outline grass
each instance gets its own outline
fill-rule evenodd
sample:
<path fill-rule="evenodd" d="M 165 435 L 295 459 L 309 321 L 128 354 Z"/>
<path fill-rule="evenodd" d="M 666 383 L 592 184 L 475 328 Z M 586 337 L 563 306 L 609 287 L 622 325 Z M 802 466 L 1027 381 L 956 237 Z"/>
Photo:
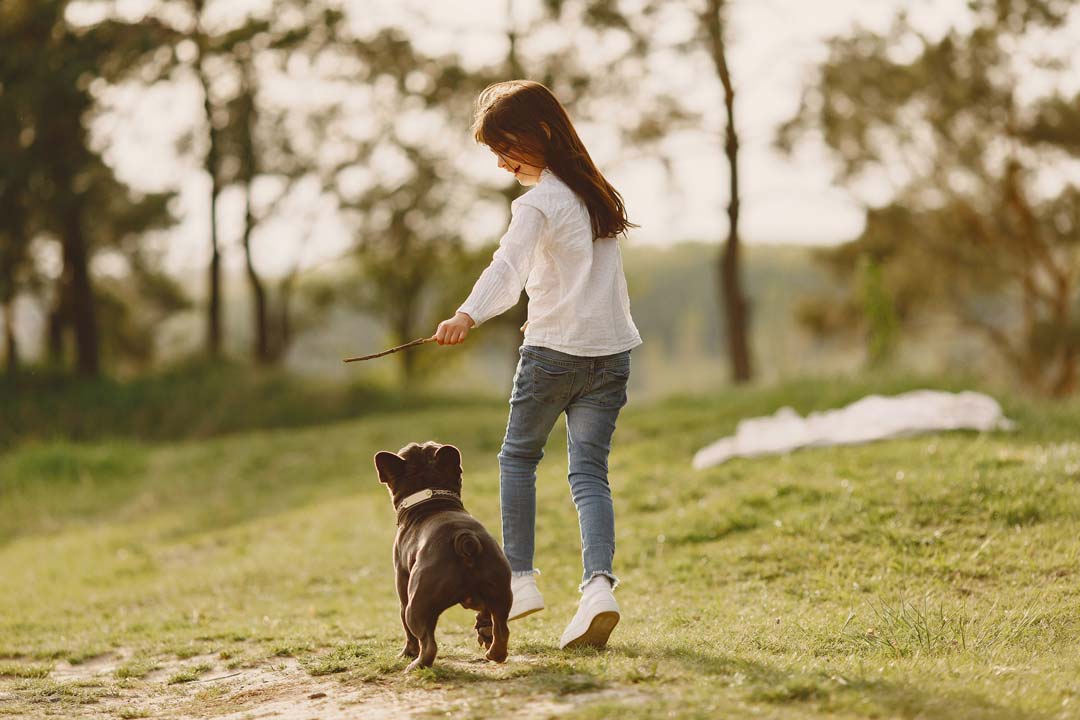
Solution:
<path fill-rule="evenodd" d="M 13 678 L 46 678 L 51 673 L 52 669 L 51 665 L 37 664 L 29 664 L 9 662 L 0 663 L 0 677 Z"/>
<path fill-rule="evenodd" d="M 42 367 L 27 367 L 14 376 L 0 373 L 0 450 L 30 440 L 48 441 L 69 440 L 80 442 L 117 438 L 151 441 L 209 437 L 241 431 L 305 427 L 378 413 L 382 414 L 439 406 L 475 404 L 466 396 L 445 397 L 428 392 L 407 394 L 368 382 L 330 383 L 303 379 L 276 368 L 260 368 L 229 361 L 212 363 L 192 361 L 126 381 L 109 378 L 86 379 Z"/>
<path fill-rule="evenodd" d="M 688 467 L 694 450 L 733 430 L 738 419 L 791 405 L 801 412 L 838 406 L 872 391 L 897 392 L 917 385 L 913 380 L 847 380 L 796 383 L 629 406 L 619 424 L 610 472 L 617 512 L 617 565 L 624 616 L 607 651 L 559 651 L 556 640 L 573 612 L 581 570 L 577 520 L 566 486 L 565 442 L 557 427 L 539 472 L 537 560 L 548 609 L 511 626 L 511 660 L 504 665 L 480 664 L 469 612 L 448 610 L 439 623 L 440 656 L 434 668 L 407 676 L 390 558 L 395 518 L 370 461 L 374 452 L 429 438 L 456 443 L 464 452 L 466 506 L 497 535 L 499 526 L 497 463 L 506 409 L 503 401 L 373 414 L 318 426 L 255 430 L 195 440 L 23 440 L 0 457 L 0 717 L 205 717 L 257 707 L 255 699 L 200 680 L 210 672 L 294 672 L 325 692 L 383 692 L 427 703 L 431 716 L 504 717 L 515 708 L 578 718 L 744 717 L 1065 718 L 1080 714 L 1080 405 L 1002 398 L 1020 430 L 1010 433 L 954 433 L 733 462 L 699 473 Z M 116 658 L 102 673 L 59 677 L 52 668 L 90 666 Z"/>
<path fill-rule="evenodd" d="M 201 663 L 193 667 L 187 668 L 170 676 L 168 680 L 168 684 L 175 684 L 193 682 L 199 679 L 201 675 L 211 670 L 212 666 L 205 663 Z"/>

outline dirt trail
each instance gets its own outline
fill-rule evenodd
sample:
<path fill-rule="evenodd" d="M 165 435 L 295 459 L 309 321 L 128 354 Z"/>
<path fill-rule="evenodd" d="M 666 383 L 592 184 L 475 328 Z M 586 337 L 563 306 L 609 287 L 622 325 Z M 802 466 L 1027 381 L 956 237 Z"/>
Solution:
<path fill-rule="evenodd" d="M 343 682 L 340 675 L 313 677 L 292 657 L 250 668 L 226 669 L 214 655 L 189 657 L 155 669 L 140 682 L 81 710 L 80 717 L 90 720 L 121 717 L 121 713 L 174 720 L 337 720 L 409 720 L 467 713 L 478 699 L 446 687 L 402 687 L 392 680 L 382 683 Z M 480 693 L 485 707 L 495 709 L 498 715 L 538 720 L 568 715 L 583 705 L 605 700 L 633 701 L 645 699 L 639 691 L 624 687 L 562 695 L 552 693 L 524 696 L 511 690 Z M 65 662 L 57 665 L 50 677 L 58 681 L 90 683 L 107 680 L 132 654 L 122 650 L 72 665 Z M 499 682 L 496 666 L 446 658 L 441 660 L 444 665 L 474 673 L 491 669 L 493 682 Z M 201 665 L 212 667 L 193 682 L 169 684 L 167 680 L 179 672 Z M 528 664 L 530 658 L 511 656 L 510 662 Z"/>

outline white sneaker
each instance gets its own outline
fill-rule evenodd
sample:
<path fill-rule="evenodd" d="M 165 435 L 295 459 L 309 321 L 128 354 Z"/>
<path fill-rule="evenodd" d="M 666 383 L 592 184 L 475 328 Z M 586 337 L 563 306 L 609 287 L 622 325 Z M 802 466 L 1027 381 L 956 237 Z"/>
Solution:
<path fill-rule="evenodd" d="M 560 648 L 589 646 L 600 648 L 604 646 L 620 618 L 619 606 L 613 595 L 611 581 L 603 575 L 592 578 L 582 591 L 582 595 L 577 612 L 561 637 Z"/>
<path fill-rule="evenodd" d="M 514 620 L 542 610 L 544 606 L 543 598 L 537 586 L 534 575 L 512 576 L 511 585 L 513 600 L 508 620 Z"/>

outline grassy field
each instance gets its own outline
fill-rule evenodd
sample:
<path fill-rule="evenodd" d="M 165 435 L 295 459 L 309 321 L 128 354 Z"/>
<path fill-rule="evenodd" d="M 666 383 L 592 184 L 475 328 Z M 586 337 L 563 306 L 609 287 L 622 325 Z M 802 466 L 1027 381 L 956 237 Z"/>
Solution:
<path fill-rule="evenodd" d="M 547 610 L 511 624 L 511 658 L 503 666 L 481 662 L 467 610 L 450 609 L 439 624 L 440 654 L 433 669 L 406 675 L 390 558 L 395 516 L 372 467 L 372 453 L 428 438 L 457 444 L 465 456 L 465 505 L 498 536 L 497 453 L 507 412 L 503 401 L 373 414 L 310 427 L 252 430 L 185 440 L 19 441 L 0 457 L 0 715 L 31 718 L 382 717 L 767 718 L 1080 718 L 1080 403 L 1049 405 L 1003 398 L 1020 429 L 1012 433 L 956 433 L 731 463 L 699 473 L 688 466 L 693 451 L 734 429 L 738 419 L 791 405 L 801 412 L 844 404 L 868 392 L 909 390 L 913 381 L 803 382 L 627 407 L 617 432 L 611 470 L 617 516 L 616 568 L 623 619 L 606 651 L 559 651 L 558 637 L 574 610 L 581 569 L 577 521 L 567 488 L 564 434 L 556 428 L 539 476 L 537 559 Z"/>

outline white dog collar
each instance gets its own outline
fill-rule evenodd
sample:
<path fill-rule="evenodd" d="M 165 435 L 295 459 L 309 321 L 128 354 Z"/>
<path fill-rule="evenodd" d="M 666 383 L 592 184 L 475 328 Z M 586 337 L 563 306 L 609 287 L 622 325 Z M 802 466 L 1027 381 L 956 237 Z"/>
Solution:
<path fill-rule="evenodd" d="M 401 501 L 396 508 L 399 512 L 413 506 L 431 499 L 438 495 L 451 496 L 457 498 L 458 494 L 454 491 L 438 489 L 432 489 L 428 488 L 408 496 Z"/>

